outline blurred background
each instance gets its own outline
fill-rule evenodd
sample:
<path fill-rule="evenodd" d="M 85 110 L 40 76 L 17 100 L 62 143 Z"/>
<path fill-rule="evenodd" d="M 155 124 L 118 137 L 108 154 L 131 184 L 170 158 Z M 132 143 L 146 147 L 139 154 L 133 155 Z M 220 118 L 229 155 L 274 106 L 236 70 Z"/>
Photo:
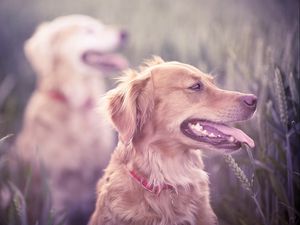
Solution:
<path fill-rule="evenodd" d="M 6 184 L 15 182 L 18 176 L 8 170 L 10 161 L 5 158 L 9 143 L 14 141 L 4 137 L 11 133 L 16 134 L 20 129 L 24 108 L 35 85 L 35 74 L 25 58 L 23 51 L 24 41 L 31 36 L 38 24 L 62 15 L 75 14 L 86 14 L 102 20 L 105 24 L 111 24 L 125 29 L 129 35 L 128 43 L 122 51 L 129 61 L 132 67 L 136 67 L 146 58 L 156 54 L 167 60 L 175 60 L 191 64 L 215 76 L 220 86 L 227 89 L 253 93 L 259 97 L 259 103 L 256 115 L 250 122 L 240 125 L 256 142 L 256 148 L 252 153 L 242 150 L 230 157 L 217 156 L 212 159 L 205 159 L 206 167 L 210 175 L 212 194 L 212 204 L 221 224 L 241 225 L 260 224 L 299 224 L 299 160 L 300 156 L 299 85 L 299 0 L 293 0 L 225 0 L 185 0 L 132 0 L 128 1 L 116 0 L 88 0 L 84 1 L 64 0 L 0 0 L 0 134 L 2 138 L 0 142 L 0 188 Z M 10 188 L 16 197 L 6 209 L 0 211 L 0 224 L 25 224 L 26 213 L 30 213 L 30 208 L 26 208 L 26 203 L 31 200 L 25 197 L 22 189 Z M 51 220 L 39 221 L 39 224 L 53 224 Z M 115 85 L 110 81 L 110 89 Z"/>

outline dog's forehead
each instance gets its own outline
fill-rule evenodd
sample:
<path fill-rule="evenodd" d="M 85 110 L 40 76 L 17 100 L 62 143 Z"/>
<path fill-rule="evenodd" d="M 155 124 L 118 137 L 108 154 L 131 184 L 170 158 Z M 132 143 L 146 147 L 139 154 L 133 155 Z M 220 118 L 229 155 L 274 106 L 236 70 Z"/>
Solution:
<path fill-rule="evenodd" d="M 206 79 L 212 82 L 213 78 L 212 76 L 201 71 L 195 67 L 191 66 L 192 65 L 176 62 L 167 62 L 154 66 L 153 68 L 154 74 L 160 74 L 156 76 L 161 78 L 163 79 L 167 79 L 171 78 L 171 80 L 191 79 L 196 80 L 201 80 Z"/>
<path fill-rule="evenodd" d="M 54 20 L 53 23 L 56 23 L 59 27 L 59 25 L 63 27 L 64 26 L 76 26 L 74 25 L 81 26 L 104 26 L 104 24 L 100 22 L 100 21 L 90 17 L 82 15 L 72 15 L 70 16 L 66 16 L 60 17 Z"/>
<path fill-rule="evenodd" d="M 105 28 L 106 27 L 104 24 L 97 20 L 87 16 L 79 15 L 75 15 L 71 16 L 66 16 L 57 18 L 51 22 L 45 25 L 48 25 L 41 28 L 46 28 L 47 30 L 53 34 L 55 34 L 61 32 L 69 32 L 73 31 L 74 32 L 79 29 L 93 28 L 94 29 L 101 30 Z M 44 29 L 41 29 L 40 32 L 44 32 Z"/>

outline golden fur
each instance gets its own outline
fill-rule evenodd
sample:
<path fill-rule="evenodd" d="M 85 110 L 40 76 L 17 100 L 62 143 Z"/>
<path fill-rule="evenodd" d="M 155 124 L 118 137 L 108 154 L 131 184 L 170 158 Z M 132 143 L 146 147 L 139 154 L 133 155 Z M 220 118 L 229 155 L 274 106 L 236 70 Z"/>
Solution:
<path fill-rule="evenodd" d="M 111 54 L 122 44 L 120 30 L 104 25 L 92 18 L 80 15 L 71 15 L 57 18 L 50 22 L 41 24 L 35 33 L 25 44 L 25 52 L 28 59 L 31 63 L 38 76 L 37 87 L 33 93 L 25 112 L 23 128 L 17 140 L 17 147 L 22 158 L 27 161 L 32 162 L 37 166 L 35 162 L 41 160 L 49 176 L 49 183 L 51 190 L 54 213 L 66 212 L 88 208 L 88 202 L 92 201 L 95 184 L 102 170 L 106 165 L 113 146 L 114 136 L 106 121 L 95 109 L 98 98 L 105 93 L 106 89 L 103 73 L 107 71 L 96 60 L 106 63 L 108 59 L 110 64 L 122 69 L 126 67 L 126 60 L 121 57 Z M 88 64 L 83 61 L 84 54 L 92 54 L 90 60 L 92 65 Z"/>
<path fill-rule="evenodd" d="M 241 93 L 222 90 L 216 87 L 211 76 L 203 73 L 194 67 L 177 62 L 165 62 L 156 56 L 152 61 L 148 61 L 145 66 L 141 68 L 139 72 L 132 70 L 126 72 L 117 87 L 107 93 L 106 98 L 108 105 L 108 112 L 113 125 L 119 134 L 119 143 L 113 154 L 110 162 L 103 177 L 98 184 L 96 208 L 89 225 L 210 225 L 217 224 L 217 219 L 210 205 L 208 174 L 204 171 L 200 151 L 194 149 L 219 151 L 211 146 L 188 138 L 181 133 L 179 128 L 181 123 L 188 118 L 196 117 L 218 122 L 227 122 L 248 119 L 254 113 L 243 109 L 240 98 L 245 95 Z M 148 179 L 149 183 L 156 185 L 171 184 L 176 190 L 163 190 L 157 195 L 146 190 L 128 174 L 132 169 Z M 203 83 L 204 89 L 199 93 L 187 89 L 199 80 Z"/>

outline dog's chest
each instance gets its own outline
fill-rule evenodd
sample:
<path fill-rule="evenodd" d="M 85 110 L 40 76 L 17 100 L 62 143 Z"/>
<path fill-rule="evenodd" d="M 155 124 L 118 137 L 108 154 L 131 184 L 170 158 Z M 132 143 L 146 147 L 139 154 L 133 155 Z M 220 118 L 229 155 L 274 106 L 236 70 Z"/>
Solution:
<path fill-rule="evenodd" d="M 84 165 L 87 167 L 91 166 L 91 169 L 97 168 L 102 162 L 108 158 L 112 147 L 113 137 L 112 131 L 109 127 L 108 122 L 101 118 L 94 109 L 73 109 L 68 105 L 56 101 L 52 101 L 52 105 L 48 102 L 33 101 L 31 105 L 31 109 L 28 114 L 27 122 L 24 131 L 24 139 L 31 140 L 28 145 L 27 149 L 36 149 L 35 146 L 39 146 L 39 154 L 46 165 L 53 168 L 58 171 L 63 169 L 74 170 L 80 169 Z"/>
<path fill-rule="evenodd" d="M 120 210 L 117 214 L 117 217 L 126 218 L 130 218 L 134 223 L 129 224 L 138 224 L 161 225 L 194 225 L 196 221 L 195 215 L 197 214 L 197 208 L 198 202 L 203 196 L 197 195 L 194 191 L 188 192 L 179 190 L 178 194 L 171 190 L 166 190 L 159 194 L 161 195 L 157 195 L 150 193 L 146 193 L 139 195 L 138 192 L 127 193 L 123 196 L 121 201 L 118 205 Z"/>
<path fill-rule="evenodd" d="M 159 196 L 152 196 L 150 200 L 147 199 L 148 207 L 152 209 L 161 219 L 161 221 L 166 221 L 164 222 L 170 221 L 169 225 L 170 224 L 183 225 L 193 225 L 195 220 L 195 216 L 197 207 L 197 202 L 194 198 L 198 199 L 202 198 L 199 196 L 192 190 L 187 191 L 183 190 L 178 190 L 178 193 L 172 190 L 166 190 Z"/>

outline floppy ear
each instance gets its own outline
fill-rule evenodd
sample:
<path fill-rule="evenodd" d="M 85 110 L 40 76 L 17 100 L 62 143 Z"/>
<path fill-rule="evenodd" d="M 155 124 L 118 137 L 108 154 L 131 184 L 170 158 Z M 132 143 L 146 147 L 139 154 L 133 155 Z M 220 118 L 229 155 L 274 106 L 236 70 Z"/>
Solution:
<path fill-rule="evenodd" d="M 129 143 L 137 132 L 141 130 L 144 124 L 147 119 L 151 114 L 153 107 L 152 84 L 148 81 L 152 78 L 148 77 L 149 78 L 137 79 L 132 79 L 128 81 L 123 81 L 117 88 L 112 90 L 107 93 L 106 98 L 108 101 L 108 112 L 112 122 L 114 126 L 119 133 L 121 141 L 125 143 Z M 129 71 L 132 73 L 138 73 L 133 71 Z"/>
<path fill-rule="evenodd" d="M 32 37 L 31 37 L 26 41 L 24 45 L 24 49 L 25 55 L 28 60 L 35 71 L 38 75 L 45 75 L 45 72 L 49 71 L 49 67 L 50 67 L 49 63 L 50 53 L 50 42 L 49 40 L 51 36 L 50 28 L 49 30 L 50 24 L 48 23 L 44 23 L 40 25 L 39 25 Z"/>

